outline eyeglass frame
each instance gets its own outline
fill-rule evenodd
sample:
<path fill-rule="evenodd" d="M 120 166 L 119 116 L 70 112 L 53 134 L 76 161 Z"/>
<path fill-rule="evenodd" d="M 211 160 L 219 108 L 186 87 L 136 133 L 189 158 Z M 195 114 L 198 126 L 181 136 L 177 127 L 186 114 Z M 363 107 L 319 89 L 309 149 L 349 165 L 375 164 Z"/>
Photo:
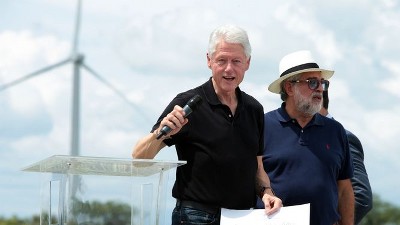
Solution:
<path fill-rule="evenodd" d="M 330 80 L 324 80 L 326 79 L 319 80 L 316 78 L 308 78 L 310 79 L 300 80 L 292 80 L 288 82 L 293 83 L 297 83 L 306 82 L 308 84 L 308 88 L 311 90 L 315 90 L 319 88 L 320 85 L 322 85 L 323 91 L 327 91 L 329 87 L 330 82 L 328 81 Z M 316 84 L 313 84 L 314 81 L 317 81 Z"/>

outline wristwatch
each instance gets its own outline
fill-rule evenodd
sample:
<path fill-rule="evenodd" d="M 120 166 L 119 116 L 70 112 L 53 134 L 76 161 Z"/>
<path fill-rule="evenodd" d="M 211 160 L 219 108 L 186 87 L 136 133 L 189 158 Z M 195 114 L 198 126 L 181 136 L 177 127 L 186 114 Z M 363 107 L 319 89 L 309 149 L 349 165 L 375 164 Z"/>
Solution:
<path fill-rule="evenodd" d="M 264 195 L 265 190 L 270 189 L 272 190 L 270 191 L 274 194 L 272 195 L 275 195 L 271 187 L 267 186 L 269 187 L 262 186 L 260 190 L 259 196 L 262 200 L 262 198 Z"/>

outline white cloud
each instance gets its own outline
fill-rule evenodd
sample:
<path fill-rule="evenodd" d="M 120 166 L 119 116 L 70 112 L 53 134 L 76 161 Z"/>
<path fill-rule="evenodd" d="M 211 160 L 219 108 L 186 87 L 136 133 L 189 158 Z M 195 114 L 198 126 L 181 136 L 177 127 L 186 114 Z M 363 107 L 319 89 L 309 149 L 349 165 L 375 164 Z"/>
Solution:
<path fill-rule="evenodd" d="M 395 8 L 397 6 L 398 2 L 395 0 L 382 0 L 382 2 L 384 5 L 385 6 L 389 8 Z"/>
<path fill-rule="evenodd" d="M 364 127 L 368 134 L 370 138 L 366 140 L 368 146 L 370 146 L 374 149 L 376 149 L 380 152 L 387 154 L 393 155 L 397 155 L 398 151 L 397 147 L 398 145 L 396 140 L 397 136 L 400 132 L 400 126 L 396 126 L 400 123 L 400 117 L 398 116 L 400 112 L 400 106 L 394 106 L 392 111 L 382 110 L 378 110 L 367 113 L 362 116 L 364 121 Z M 385 143 L 385 148 L 382 148 L 382 143 Z"/>
<path fill-rule="evenodd" d="M 120 34 L 117 38 L 116 47 L 119 56 L 131 66 L 140 69 L 147 71 L 161 73 L 174 73 L 172 74 L 192 72 L 204 68 L 206 55 L 206 42 L 208 38 L 208 30 L 203 26 L 197 26 L 197 24 L 204 23 L 213 23 L 216 17 L 213 12 L 206 10 L 189 8 L 177 9 L 167 11 L 153 16 L 152 20 L 138 22 L 137 18 L 133 18 L 130 24 L 122 30 Z"/>
<path fill-rule="evenodd" d="M 333 31 L 329 30 L 318 23 L 318 19 L 313 15 L 313 11 L 306 6 L 294 3 L 294 4 L 287 3 L 280 6 L 277 10 L 275 15 L 277 19 L 283 23 L 288 31 L 297 35 L 304 39 L 314 43 L 317 52 L 324 57 L 325 62 L 320 64 L 331 66 L 337 61 L 341 59 L 341 55 L 339 46 L 337 45 Z"/>
<path fill-rule="evenodd" d="M 400 98 L 400 91 L 399 93 L 398 89 L 400 86 L 400 64 L 396 61 L 386 61 L 384 59 L 382 63 L 384 67 L 386 67 L 391 74 L 388 78 L 383 80 L 379 83 L 379 87 L 380 87 L 384 90 Z"/>
<path fill-rule="evenodd" d="M 37 37 L 35 37 L 30 30 L 12 31 L 4 31 L 0 33 L 0 50 L 2 54 L 0 58 L 2 69 L 7 69 L 8 67 L 20 70 L 12 72 L 23 72 L 26 66 L 31 67 L 33 65 L 40 64 L 44 62 L 49 63 L 54 63 L 60 60 L 60 56 L 63 56 L 69 48 L 69 44 L 63 41 L 57 40 L 54 36 L 48 35 L 44 35 Z"/>

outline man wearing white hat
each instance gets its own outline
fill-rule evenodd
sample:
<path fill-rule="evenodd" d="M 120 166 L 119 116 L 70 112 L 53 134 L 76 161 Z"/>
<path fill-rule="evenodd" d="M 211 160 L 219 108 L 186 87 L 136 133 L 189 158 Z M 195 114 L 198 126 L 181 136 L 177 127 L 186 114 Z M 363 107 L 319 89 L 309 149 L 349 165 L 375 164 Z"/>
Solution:
<path fill-rule="evenodd" d="M 286 206 L 310 203 L 311 207 L 310 218 L 310 225 L 354 224 L 354 195 L 350 179 L 353 175 L 353 170 L 349 147 L 345 130 L 340 123 L 318 114 L 322 105 L 322 93 L 329 85 L 328 79 L 333 75 L 334 71 L 319 68 L 309 51 L 297 51 L 282 58 L 279 67 L 280 77 L 269 85 L 268 90 L 276 94 L 280 94 L 283 101 L 281 107 L 265 114 L 264 119 L 265 132 L 264 137 L 265 144 L 263 159 L 264 167 L 270 177 L 271 185 L 277 196 L 282 199 L 283 205 Z M 258 207 L 263 206 L 260 201 Z"/>

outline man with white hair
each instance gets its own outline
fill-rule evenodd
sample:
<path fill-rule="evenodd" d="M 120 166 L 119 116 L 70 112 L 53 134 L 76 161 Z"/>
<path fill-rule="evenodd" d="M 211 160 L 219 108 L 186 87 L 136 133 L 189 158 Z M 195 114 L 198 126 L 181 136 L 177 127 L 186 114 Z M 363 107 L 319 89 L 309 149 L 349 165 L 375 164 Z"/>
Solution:
<path fill-rule="evenodd" d="M 210 35 L 207 57 L 207 64 L 211 71 L 211 77 L 201 85 L 178 94 L 169 104 L 162 113 L 149 134 L 140 139 L 135 146 L 131 156 L 135 158 L 154 158 L 163 147 L 175 145 L 178 159 L 188 161 L 185 165 L 178 167 L 176 171 L 176 178 L 172 193 L 177 202 L 172 214 L 172 225 L 196 225 L 201 224 L 220 225 L 221 208 L 238 209 L 249 209 L 254 207 L 257 193 L 261 195 L 265 204 L 265 212 L 270 215 L 279 210 L 282 205 L 281 200 L 271 193 L 269 178 L 262 167 L 263 135 L 264 130 L 263 121 L 263 106 L 254 98 L 238 88 L 250 66 L 251 48 L 247 32 L 238 26 L 228 25 L 216 28 Z M 189 115 L 184 105 L 190 103 L 193 96 L 198 96 L 203 103 L 197 106 L 196 112 Z"/>
<path fill-rule="evenodd" d="M 353 224 L 354 218 L 354 195 L 350 179 L 353 175 L 352 159 L 350 155 L 349 146 L 345 130 L 339 122 L 325 117 L 319 114 L 322 104 L 322 91 L 327 88 L 329 83 L 328 79 L 333 75 L 334 71 L 321 69 L 313 58 L 310 51 L 298 51 L 287 55 L 279 62 L 280 77 L 268 86 L 268 90 L 281 96 L 283 102 L 280 108 L 266 113 L 264 117 L 264 141 L 265 145 L 263 158 L 264 168 L 270 177 L 271 185 L 276 195 L 280 197 L 284 206 L 310 203 L 310 225 L 330 225 L 334 224 L 349 225 Z M 259 200 L 258 207 L 263 206 Z"/>

